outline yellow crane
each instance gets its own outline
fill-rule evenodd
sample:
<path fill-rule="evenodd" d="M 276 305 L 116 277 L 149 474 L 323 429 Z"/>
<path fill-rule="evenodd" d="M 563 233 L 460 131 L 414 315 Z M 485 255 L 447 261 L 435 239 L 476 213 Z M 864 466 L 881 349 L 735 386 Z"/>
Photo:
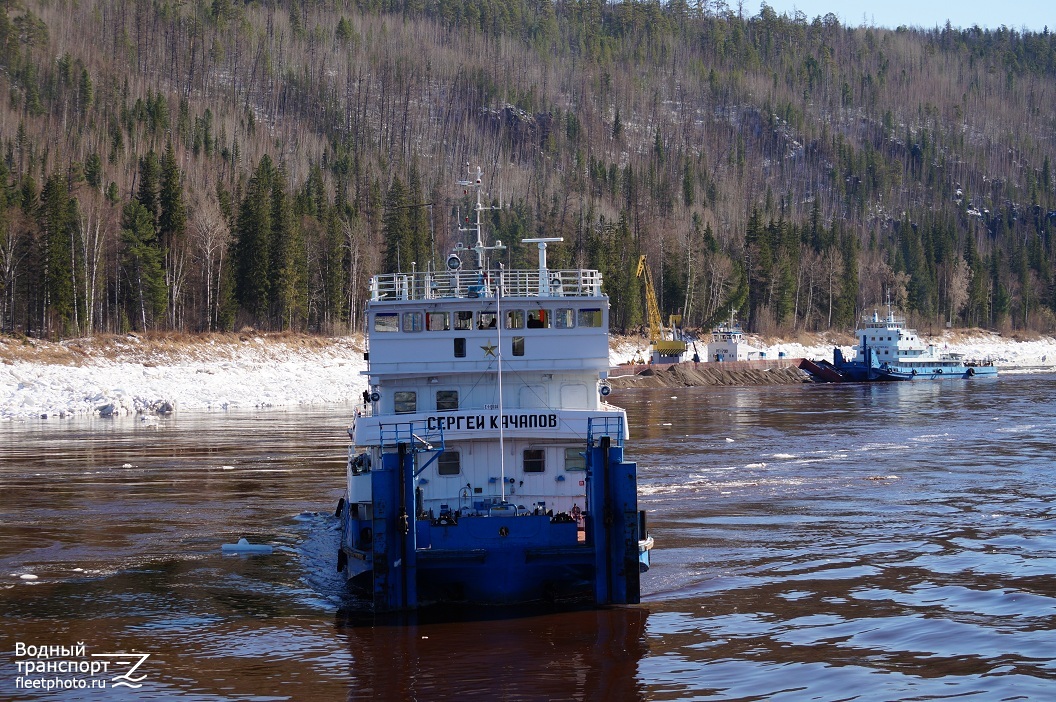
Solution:
<path fill-rule="evenodd" d="M 676 338 L 677 325 L 681 322 L 681 315 L 670 315 L 668 328 L 663 325 L 651 274 L 646 263 L 646 256 L 642 255 L 639 260 L 637 268 L 636 277 L 644 279 L 647 313 L 650 332 L 650 342 L 652 349 L 652 363 L 669 363 L 681 361 L 687 349 L 687 344 L 684 340 Z"/>

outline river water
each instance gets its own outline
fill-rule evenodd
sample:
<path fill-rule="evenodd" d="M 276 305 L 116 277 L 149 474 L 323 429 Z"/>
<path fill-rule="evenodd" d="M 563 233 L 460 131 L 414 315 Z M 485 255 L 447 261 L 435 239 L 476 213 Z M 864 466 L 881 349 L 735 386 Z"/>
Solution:
<path fill-rule="evenodd" d="M 582 612 L 440 612 L 402 620 L 373 620 L 345 594 L 335 571 L 336 525 L 331 513 L 342 491 L 347 408 L 231 413 L 184 413 L 157 421 L 84 419 L 34 421 L 0 426 L 0 699 L 257 700 L 570 700 L 1032 700 L 1056 698 L 1056 376 L 1006 375 L 996 379 L 899 384 L 624 390 L 612 397 L 628 409 L 632 435 L 627 454 L 639 462 L 640 500 L 657 543 L 641 606 Z M 220 546 L 243 537 L 275 546 L 272 555 L 223 555 Z M 102 653 L 150 653 L 137 668 Z M 115 671 L 132 675 L 141 688 L 115 687 Z M 69 688 L 50 692 L 24 689 L 38 679 Z M 81 673 L 79 664 L 111 661 L 106 673 Z M 25 674 L 26 665 L 74 665 Z"/>

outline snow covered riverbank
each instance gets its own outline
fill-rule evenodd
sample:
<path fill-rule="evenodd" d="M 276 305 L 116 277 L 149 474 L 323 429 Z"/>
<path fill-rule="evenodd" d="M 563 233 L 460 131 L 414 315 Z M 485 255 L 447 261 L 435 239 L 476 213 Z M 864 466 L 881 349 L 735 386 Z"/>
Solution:
<path fill-rule="evenodd" d="M 56 343 L 0 337 L 0 421 L 6 420 L 93 414 L 151 414 L 173 410 L 219 410 L 239 408 L 280 407 L 357 402 L 365 386 L 362 337 L 325 338 L 290 335 L 230 334 L 198 337 L 145 337 L 134 335 L 74 340 Z M 1004 372 L 1056 371 L 1056 339 L 1049 337 L 1018 341 L 983 332 L 952 334 L 937 342 L 975 359 L 992 358 Z M 748 342 L 766 351 L 768 357 L 832 359 L 833 344 L 820 337 L 807 338 L 807 343 L 764 339 L 749 335 Z M 613 366 L 626 362 L 648 344 L 640 338 L 614 339 L 610 359 Z"/>
<path fill-rule="evenodd" d="M 178 341 L 131 336 L 102 339 L 77 340 L 54 344 L 0 338 L 0 420 L 85 414 L 150 414 L 170 410 L 210 410 L 337 403 L 358 399 L 367 384 L 360 371 L 365 369 L 362 338 L 269 337 L 228 335 Z"/>

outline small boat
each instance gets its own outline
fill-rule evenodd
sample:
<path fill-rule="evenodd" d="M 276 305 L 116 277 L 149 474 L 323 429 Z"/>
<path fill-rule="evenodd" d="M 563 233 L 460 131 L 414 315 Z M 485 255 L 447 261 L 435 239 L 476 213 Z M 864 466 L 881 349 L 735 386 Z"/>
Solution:
<path fill-rule="evenodd" d="M 834 351 L 833 369 L 846 381 L 884 381 L 963 378 L 997 375 L 997 369 L 990 360 L 968 360 L 961 354 L 940 350 L 933 344 L 925 344 L 916 331 L 905 326 L 905 318 L 894 316 L 889 303 L 887 316 L 882 319 L 876 311 L 865 318 L 856 333 L 857 341 L 855 356 L 847 360 L 838 346 Z"/>
<path fill-rule="evenodd" d="M 571 602 L 598 605 L 637 603 L 640 598 L 640 574 L 648 569 L 652 541 L 637 505 L 636 464 L 623 458 L 628 432 L 624 409 L 608 404 L 608 302 L 598 270 L 550 270 L 546 261 L 547 246 L 561 241 L 558 237 L 525 239 L 539 248 L 536 270 L 507 270 L 491 258 L 503 243 L 486 244 L 482 225 L 481 170 L 459 186 L 476 189 L 475 222 L 460 231 L 476 235 L 471 248 L 458 243 L 446 260 L 446 271 L 421 270 L 373 276 L 366 312 L 368 388 L 351 426 L 346 491 L 336 510 L 342 526 L 337 566 L 353 586 L 366 593 L 376 612 L 402 611 L 440 602 L 502 605 L 541 602 Z"/>
<path fill-rule="evenodd" d="M 736 310 L 731 310 L 730 319 L 719 324 L 711 330 L 711 340 L 706 347 L 706 361 L 713 362 L 757 360 L 765 357 L 765 353 L 745 343 L 743 330 L 735 318 Z"/>

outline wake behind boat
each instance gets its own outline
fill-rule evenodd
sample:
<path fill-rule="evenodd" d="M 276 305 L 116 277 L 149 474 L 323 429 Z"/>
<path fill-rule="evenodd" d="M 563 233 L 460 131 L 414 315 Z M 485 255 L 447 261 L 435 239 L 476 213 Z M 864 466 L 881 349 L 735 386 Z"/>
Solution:
<path fill-rule="evenodd" d="M 856 333 L 855 355 L 849 360 L 845 359 L 840 348 L 835 348 L 833 368 L 845 381 L 870 381 L 969 378 L 977 376 L 995 376 L 998 370 L 991 361 L 969 360 L 962 354 L 940 350 L 933 344 L 925 344 L 916 331 L 905 326 L 905 318 L 894 316 L 889 304 L 887 316 L 882 319 L 877 312 L 865 318 Z"/>
<path fill-rule="evenodd" d="M 636 464 L 622 457 L 628 434 L 624 409 L 608 404 L 608 302 L 598 270 L 549 270 L 546 261 L 546 246 L 561 239 L 526 239 L 539 247 L 538 269 L 508 271 L 491 261 L 492 252 L 504 249 L 500 241 L 486 246 L 481 221 L 481 173 L 460 185 L 477 189 L 475 224 L 463 230 L 476 235 L 473 247 L 457 246 L 447 259 L 447 270 L 375 275 L 366 311 L 369 390 L 351 428 L 346 497 L 340 502 L 341 540 L 337 566 L 353 584 L 370 594 L 375 611 L 404 610 L 435 602 L 505 604 L 544 601 L 573 601 L 601 605 L 639 602 L 639 575 L 648 568 L 651 543 L 637 505 Z"/>

